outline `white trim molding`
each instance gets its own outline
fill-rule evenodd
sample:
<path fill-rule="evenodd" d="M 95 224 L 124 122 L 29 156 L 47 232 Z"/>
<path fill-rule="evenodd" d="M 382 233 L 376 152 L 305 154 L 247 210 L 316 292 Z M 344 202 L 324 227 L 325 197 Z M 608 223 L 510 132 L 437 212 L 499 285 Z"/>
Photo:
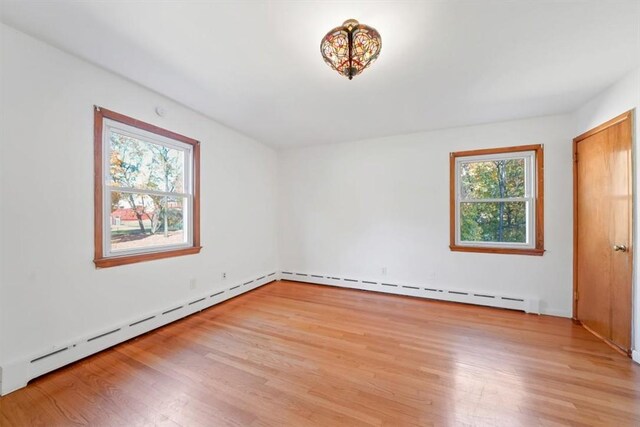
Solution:
<path fill-rule="evenodd" d="M 61 343 L 46 351 L 42 351 L 27 357 L 0 366 L 0 395 L 4 395 L 26 386 L 29 381 L 37 377 L 93 354 L 172 322 L 198 312 L 269 283 L 280 279 L 279 272 L 269 272 L 253 278 L 248 278 L 231 286 L 211 291 L 206 294 L 173 304 L 160 311 L 145 314 L 125 322 L 109 327 L 73 341 Z"/>

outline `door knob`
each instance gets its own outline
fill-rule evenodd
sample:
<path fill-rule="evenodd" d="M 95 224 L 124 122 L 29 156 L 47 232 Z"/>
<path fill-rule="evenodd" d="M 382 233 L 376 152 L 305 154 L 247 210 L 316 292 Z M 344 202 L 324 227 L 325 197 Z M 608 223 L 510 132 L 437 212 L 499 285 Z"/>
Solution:
<path fill-rule="evenodd" d="M 627 247 L 624 245 L 617 245 L 617 244 L 613 246 L 614 251 L 626 252 L 627 251 Z"/>

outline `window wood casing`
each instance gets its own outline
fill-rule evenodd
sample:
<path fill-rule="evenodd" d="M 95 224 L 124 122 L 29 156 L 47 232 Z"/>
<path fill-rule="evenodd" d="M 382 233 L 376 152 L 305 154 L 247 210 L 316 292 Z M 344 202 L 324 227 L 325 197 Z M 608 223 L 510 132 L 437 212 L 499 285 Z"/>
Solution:
<path fill-rule="evenodd" d="M 95 106 L 94 111 L 94 262 L 97 268 L 102 268 L 199 253 L 201 249 L 200 236 L 200 146 L 199 141 L 103 108 Z M 130 250 L 120 254 L 109 252 L 105 245 L 110 237 L 106 230 L 111 220 L 106 213 L 106 195 L 112 191 L 106 185 L 106 179 L 105 138 L 104 131 L 109 121 L 121 125 L 155 136 L 160 139 L 174 141 L 188 148 L 189 156 L 185 160 L 188 164 L 188 181 L 189 188 L 188 225 L 186 242 L 178 247 L 166 247 L 158 246 L 137 250 L 133 254 Z"/>
<path fill-rule="evenodd" d="M 450 153 L 450 251 L 504 254 L 536 255 L 540 256 L 544 254 L 544 155 L 542 145 L 528 145 L 522 146 L 454 152 Z M 529 190 L 531 202 L 533 209 L 527 222 L 527 233 L 530 233 L 526 244 L 515 244 L 503 242 L 462 242 L 460 238 L 460 221 L 459 206 L 461 202 L 459 194 L 460 189 L 459 183 L 458 164 L 463 159 L 485 158 L 487 162 L 495 158 L 507 157 L 520 154 L 525 158 L 528 152 L 533 154 L 531 168 L 533 174 Z"/>

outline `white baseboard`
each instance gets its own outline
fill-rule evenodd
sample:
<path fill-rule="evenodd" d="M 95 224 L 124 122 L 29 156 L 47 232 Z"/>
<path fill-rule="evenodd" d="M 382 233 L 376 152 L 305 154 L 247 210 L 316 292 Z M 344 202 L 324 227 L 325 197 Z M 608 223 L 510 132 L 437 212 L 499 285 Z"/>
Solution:
<path fill-rule="evenodd" d="M 223 289 L 176 303 L 171 306 L 156 312 L 148 313 L 130 321 L 111 327 L 74 341 L 60 344 L 51 349 L 0 366 L 0 395 L 4 395 L 23 387 L 32 379 L 132 338 L 182 318 L 279 279 L 280 275 L 276 272 L 271 272 L 252 279 L 247 279 L 227 288 Z"/>
<path fill-rule="evenodd" d="M 552 308 L 544 308 L 546 309 L 541 309 L 540 314 L 551 316 L 567 318 L 572 318 L 572 311 L 554 309 Z"/>
<path fill-rule="evenodd" d="M 636 363 L 640 364 L 640 351 L 638 350 L 632 350 L 632 360 Z"/>
<path fill-rule="evenodd" d="M 455 289 L 446 289 L 435 286 L 429 286 L 406 283 L 399 283 L 392 281 L 364 280 L 360 279 L 339 277 L 333 275 L 305 273 L 292 270 L 284 270 L 279 273 L 282 280 L 290 280 L 325 285 L 380 292 L 409 296 L 479 305 L 518 310 L 529 313 L 540 314 L 540 308 L 539 299 L 531 296 L 518 296 L 497 294 L 493 292 L 483 292 Z"/>

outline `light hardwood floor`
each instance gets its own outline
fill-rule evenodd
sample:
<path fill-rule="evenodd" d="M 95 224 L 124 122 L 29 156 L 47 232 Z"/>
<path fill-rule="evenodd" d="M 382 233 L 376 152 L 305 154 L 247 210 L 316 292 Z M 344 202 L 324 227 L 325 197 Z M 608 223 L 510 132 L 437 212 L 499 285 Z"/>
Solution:
<path fill-rule="evenodd" d="M 523 314 L 519 312 L 282 281 L 273 283 L 32 381 L 29 386 L 0 399 L 0 426 L 108 425 L 113 426 L 157 425 L 207 426 L 230 425 L 244 426 L 477 425 L 505 426 L 572 425 L 640 426 L 640 367 L 567 319 Z"/>

